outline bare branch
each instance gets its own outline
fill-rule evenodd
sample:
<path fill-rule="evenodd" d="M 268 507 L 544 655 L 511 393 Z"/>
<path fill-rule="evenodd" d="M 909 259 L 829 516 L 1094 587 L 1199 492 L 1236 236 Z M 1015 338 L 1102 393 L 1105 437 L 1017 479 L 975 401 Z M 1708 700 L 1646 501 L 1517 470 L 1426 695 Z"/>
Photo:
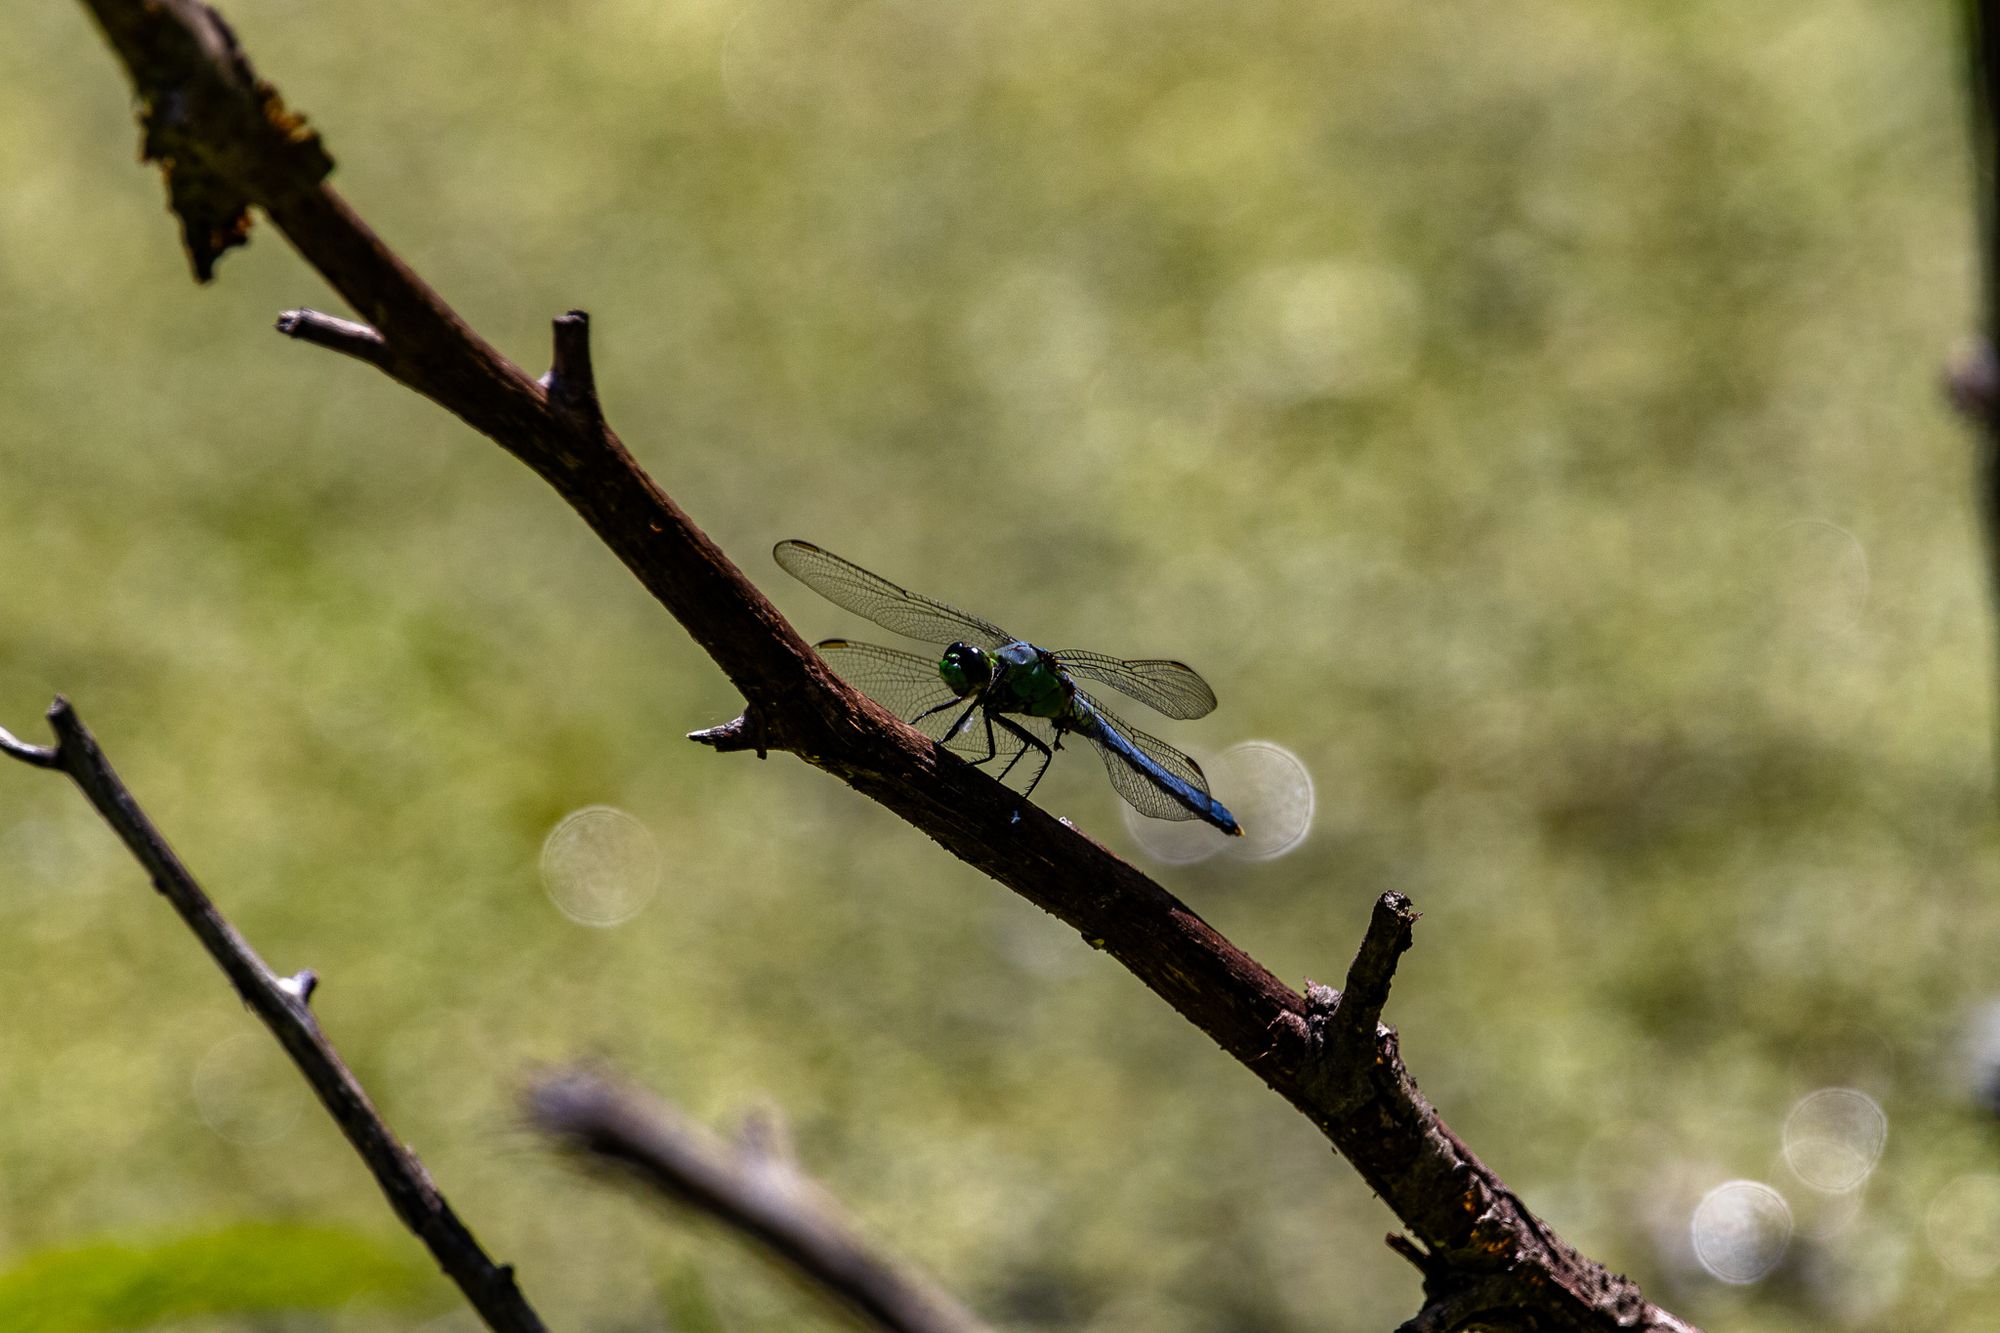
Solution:
<path fill-rule="evenodd" d="M 1418 1245 L 1406 1235 L 1391 1233 L 1385 1237 L 1385 1243 L 1391 1250 L 1411 1263 L 1420 1273 L 1428 1277 L 1432 1271 L 1434 1266 L 1430 1256 Z"/>
<path fill-rule="evenodd" d="M 21 741 L 3 728 L 0 728 L 0 752 L 29 765 L 44 768 L 58 768 L 61 762 L 57 750 L 53 747 L 37 746 Z"/>
<path fill-rule="evenodd" d="M 278 331 L 303 342 L 337 351 L 380 369 L 385 369 L 391 364 L 387 344 L 381 334 L 369 326 L 304 308 L 281 313 L 275 326 Z"/>
<path fill-rule="evenodd" d="M 1403 894 L 1390 892 L 1383 894 L 1375 905 L 1370 924 L 1347 975 L 1347 982 L 1334 1015 L 1329 1040 L 1335 1043 L 1360 1043 L 1373 1046 L 1381 1013 L 1387 1000 L 1398 958 L 1413 945 L 1412 929 L 1419 916 Z"/>
<path fill-rule="evenodd" d="M 294 975 L 277 979 L 277 986 L 300 1004 L 309 1006 L 313 995 L 318 987 L 319 979 L 316 972 L 310 969 L 305 969 Z"/>
<path fill-rule="evenodd" d="M 759 759 L 767 758 L 769 743 L 769 733 L 760 713 L 754 706 L 748 706 L 742 715 L 725 724 L 688 733 L 687 740 L 713 748 L 719 753 L 754 751 Z"/>
<path fill-rule="evenodd" d="M 66 773 L 125 844 L 231 982 L 240 997 L 276 1037 L 375 1178 L 393 1208 L 495 1333 L 543 1333 L 544 1325 L 518 1290 L 510 1266 L 495 1265 L 460 1221 L 417 1158 L 396 1137 L 320 1029 L 307 1003 L 318 979 L 310 970 L 284 979 L 277 977 L 215 907 L 129 792 L 68 702 L 59 697 L 47 714 L 59 744 L 50 751 L 8 739 L 7 753 L 28 763 Z"/>
<path fill-rule="evenodd" d="M 747 1121 L 735 1145 L 723 1140 L 663 1102 L 589 1073 L 572 1069 L 538 1080 L 523 1099 L 535 1126 L 580 1155 L 615 1168 L 663 1198 L 721 1222 L 788 1267 L 812 1289 L 888 1333 L 979 1333 L 985 1326 L 927 1278 L 863 1241 L 858 1225 L 837 1202 L 801 1173 L 766 1121 Z"/>
<path fill-rule="evenodd" d="M 247 243 L 250 204 L 272 205 L 276 198 L 316 187 L 332 169 L 332 161 L 302 118 L 285 109 L 275 90 L 257 80 L 226 22 L 212 9 L 196 0 L 157 0 L 153 3 L 85 2 L 134 77 L 145 160 L 159 162 L 197 281 L 210 280 L 216 260 L 229 248 Z"/>
<path fill-rule="evenodd" d="M 1327 1042 L 1339 1005 L 1296 993 L 1144 874 L 941 748 L 837 679 L 747 577 L 637 465 L 579 388 L 561 404 L 552 391 L 566 378 L 586 386 L 583 321 L 558 328 L 557 366 L 547 389 L 488 346 L 297 156 L 271 150 L 259 108 L 276 102 L 236 49 L 214 55 L 198 41 L 149 33 L 158 27 L 204 30 L 221 22 L 195 0 L 88 0 L 130 68 L 145 115 L 194 82 L 224 90 L 175 142 L 178 156 L 263 206 L 301 255 L 383 336 L 391 355 L 382 370 L 484 432 L 552 486 L 705 650 L 746 698 L 745 719 L 692 737 L 719 750 L 789 751 L 875 799 L 962 859 L 1080 931 L 1318 1125 L 1433 1257 L 1436 1289 L 1493 1279 L 1510 1289 L 1546 1328 L 1685 1329 L 1684 1323 L 1646 1303 L 1637 1288 L 1554 1238 L 1437 1116 L 1402 1067 L 1393 1032 L 1356 1024 L 1363 1041 Z M 1365 947 L 1350 985 L 1362 992 L 1349 1016 L 1378 1015 L 1396 952 Z M 190 73 L 156 54 L 217 67 Z"/>
<path fill-rule="evenodd" d="M 552 405 L 567 418 L 573 428 L 587 435 L 603 431 L 603 415 L 596 388 L 590 350 L 588 314 L 580 310 L 572 310 L 553 321 L 553 351 L 551 367 L 539 382 L 549 396 Z"/>

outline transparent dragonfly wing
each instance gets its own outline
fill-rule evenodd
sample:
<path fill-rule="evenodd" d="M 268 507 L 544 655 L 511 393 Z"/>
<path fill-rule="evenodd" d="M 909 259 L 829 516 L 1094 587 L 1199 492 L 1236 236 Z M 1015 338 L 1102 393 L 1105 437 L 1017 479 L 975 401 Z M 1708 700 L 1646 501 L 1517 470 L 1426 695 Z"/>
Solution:
<path fill-rule="evenodd" d="M 906 721 L 958 698 L 941 678 L 936 661 L 902 650 L 842 639 L 831 639 L 815 644 L 815 649 L 838 675 Z M 937 738 L 956 718 L 956 713 L 948 709 L 914 725 Z"/>
<path fill-rule="evenodd" d="M 1204 717 L 1217 706 L 1216 696 L 1202 677 L 1184 663 L 1163 659 L 1122 659 L 1084 650 L 1056 650 L 1054 656 L 1074 675 L 1104 683 L 1172 719 L 1186 720 Z"/>
<path fill-rule="evenodd" d="M 772 554 L 781 568 L 833 603 L 888 630 L 921 641 L 941 645 L 964 642 L 992 651 L 1013 641 L 1012 637 L 992 624 L 943 603 L 915 594 L 812 544 L 794 539 L 778 543 Z"/>
<path fill-rule="evenodd" d="M 977 708 L 971 699 L 959 700 L 941 678 L 935 661 L 900 649 L 834 638 L 814 645 L 822 657 L 842 678 L 962 758 L 979 762 L 998 778 L 1005 772 L 1008 780 L 1029 780 L 1042 768 L 1039 753 L 1022 756 L 1031 747 L 1003 725 L 993 725 L 989 750 L 988 717 L 975 711 L 962 730 L 948 741 L 942 739 L 968 708 Z M 1046 745 L 1053 743 L 1054 727 L 1043 719 L 1008 714 L 1006 719 Z M 929 712 L 943 704 L 959 705 Z"/>
<path fill-rule="evenodd" d="M 1089 737 L 1103 762 L 1115 791 L 1143 815 L 1166 820 L 1186 820 L 1200 817 L 1175 798 L 1148 772 L 1135 764 L 1114 744 L 1095 734 Z M 1202 794 L 1209 794 L 1205 776 L 1195 760 L 1164 742 L 1125 723 L 1086 694 L 1085 699 L 1107 727 L 1117 733 L 1167 773 Z"/>

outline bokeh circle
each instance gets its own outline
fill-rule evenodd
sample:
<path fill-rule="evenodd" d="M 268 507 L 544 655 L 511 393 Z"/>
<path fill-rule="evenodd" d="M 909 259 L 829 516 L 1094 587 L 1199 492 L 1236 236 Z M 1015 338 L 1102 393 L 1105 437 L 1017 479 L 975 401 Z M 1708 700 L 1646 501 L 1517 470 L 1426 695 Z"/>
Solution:
<path fill-rule="evenodd" d="M 651 902 L 658 889 L 662 869 L 660 849 L 650 831 L 641 820 L 615 807 L 596 805 L 574 811 L 558 823 L 544 843 L 539 864 L 547 896 L 566 917 L 580 924 L 602 928 L 616 926 L 632 919 Z"/>
<path fill-rule="evenodd" d="M 1800 1099 L 1786 1116 L 1783 1129 L 1783 1155 L 1788 1166 L 1800 1180 L 1818 1190 L 1838 1194 L 1858 1188 L 1872 1172 L 1886 1144 L 1887 1118 L 1879 1103 L 1866 1093 L 1850 1088 L 1822 1088 Z"/>
<path fill-rule="evenodd" d="M 1738 1285 L 1756 1282 L 1768 1274 L 1782 1259 L 1790 1242 L 1793 1226 L 1791 1210 L 1782 1195 L 1761 1181 L 1733 1180 L 1713 1188 L 1697 1205 L 1691 1217 L 1690 1232 L 1694 1254 L 1706 1272 L 1720 1281 Z"/>
<path fill-rule="evenodd" d="M 1300 847 L 1310 831 L 1315 811 L 1315 791 L 1311 773 L 1296 753 L 1272 741 L 1249 740 L 1234 745 L 1205 765 L 1211 792 L 1228 807 L 1245 832 L 1234 839 L 1197 820 L 1167 821 L 1148 818 L 1127 806 L 1122 809 L 1127 830 L 1148 858 L 1168 864 L 1189 864 L 1223 852 L 1244 860 L 1272 860 Z"/>

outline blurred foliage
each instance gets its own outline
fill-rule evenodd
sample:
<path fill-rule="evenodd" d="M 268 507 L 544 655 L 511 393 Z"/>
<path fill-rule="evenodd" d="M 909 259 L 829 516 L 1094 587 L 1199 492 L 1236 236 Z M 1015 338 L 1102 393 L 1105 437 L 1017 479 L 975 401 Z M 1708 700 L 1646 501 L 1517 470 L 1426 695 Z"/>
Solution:
<path fill-rule="evenodd" d="M 589 307 L 609 414 L 651 472 L 813 636 L 861 629 L 780 576 L 764 553 L 798 535 L 1039 638 L 1193 660 L 1224 700 L 1213 719 L 1159 730 L 1200 754 L 1255 735 L 1297 751 L 1318 778 L 1318 826 L 1289 858 L 1161 870 L 1172 888 L 1286 979 L 1339 977 L 1377 891 L 1401 887 L 1426 914 L 1389 1007 L 1412 1070 L 1455 1127 L 1559 1230 L 1685 1316 L 1728 1329 L 1987 1327 L 1997 1280 L 1939 1258 L 1934 1202 L 1955 1177 L 2000 1169 L 2000 1132 L 1970 1097 L 1957 1043 L 1967 1015 L 1995 989 L 1992 653 L 1966 439 L 1936 389 L 1977 293 L 1954 11 L 1942 2 L 1275 4 L 694 0 L 312 7 L 248 0 L 226 9 L 261 70 L 326 133 L 342 191 L 499 346 L 538 370 L 553 313 Z M 594 1053 L 717 1120 L 766 1097 L 794 1116 L 803 1158 L 880 1233 L 1005 1327 L 1149 1332 L 1387 1328 L 1417 1308 L 1417 1276 L 1380 1243 L 1393 1221 L 1303 1121 L 1072 935 L 805 765 L 708 754 L 680 737 L 735 714 L 725 681 L 555 499 L 494 447 L 364 368 L 269 333 L 276 311 L 334 302 L 268 227 L 194 290 L 111 62 L 78 7 L 11 13 L 0 84 L 0 718 L 25 735 L 54 691 L 68 691 L 181 853 L 277 968 L 316 967 L 325 1026 L 475 1229 L 563 1328 L 835 1326 L 755 1261 L 568 1174 L 518 1127 L 509 1100 L 525 1066 Z M 273 1114 L 292 1076 L 223 1043 L 255 1029 L 69 787 L 18 767 L 1 772 L 0 1262 L 100 1238 L 300 1214 L 381 1232 L 382 1201 L 323 1116 Z M 603 802 L 645 822 L 665 866 L 653 906 L 616 930 L 573 925 L 542 890 L 538 848 L 562 815 Z M 1824 1226 L 1777 1154 L 1786 1109 L 1812 1088 L 1843 1083 L 1880 1099 L 1889 1140 L 1856 1211 Z M 1770 1180 L 1802 1223 L 1779 1272 L 1743 1289 L 1703 1277 L 1687 1243 L 1694 1203 L 1731 1177 Z M 1095 763 L 1066 756 L 1037 799 L 1129 848 Z M 375 1313 L 296 1327 L 398 1327 Z"/>
<path fill-rule="evenodd" d="M 31 1254 L 0 1275 L 0 1327 L 15 1333 L 84 1333 L 153 1327 L 172 1320 L 221 1314 L 265 1314 L 371 1306 L 436 1308 L 439 1299 L 418 1259 L 369 1235 L 328 1227 L 251 1223 L 171 1236 L 150 1244 L 102 1242 Z"/>

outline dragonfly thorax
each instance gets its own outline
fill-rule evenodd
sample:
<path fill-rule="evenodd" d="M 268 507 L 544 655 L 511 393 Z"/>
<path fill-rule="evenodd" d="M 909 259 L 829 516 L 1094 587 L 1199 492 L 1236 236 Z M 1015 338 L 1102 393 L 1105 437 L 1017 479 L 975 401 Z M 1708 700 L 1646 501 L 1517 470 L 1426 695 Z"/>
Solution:
<path fill-rule="evenodd" d="M 1067 715 L 1074 689 L 1054 656 L 1024 642 L 1014 641 L 992 652 L 962 641 L 949 645 L 938 664 L 938 675 L 959 699 L 980 695 L 985 707 L 997 711 L 1057 719 Z"/>
<path fill-rule="evenodd" d="M 1016 641 L 994 652 L 995 674 L 988 693 L 993 706 L 1005 711 L 1023 713 L 1049 719 L 1061 719 L 1069 714 L 1074 687 L 1054 656 L 1027 643 Z"/>

